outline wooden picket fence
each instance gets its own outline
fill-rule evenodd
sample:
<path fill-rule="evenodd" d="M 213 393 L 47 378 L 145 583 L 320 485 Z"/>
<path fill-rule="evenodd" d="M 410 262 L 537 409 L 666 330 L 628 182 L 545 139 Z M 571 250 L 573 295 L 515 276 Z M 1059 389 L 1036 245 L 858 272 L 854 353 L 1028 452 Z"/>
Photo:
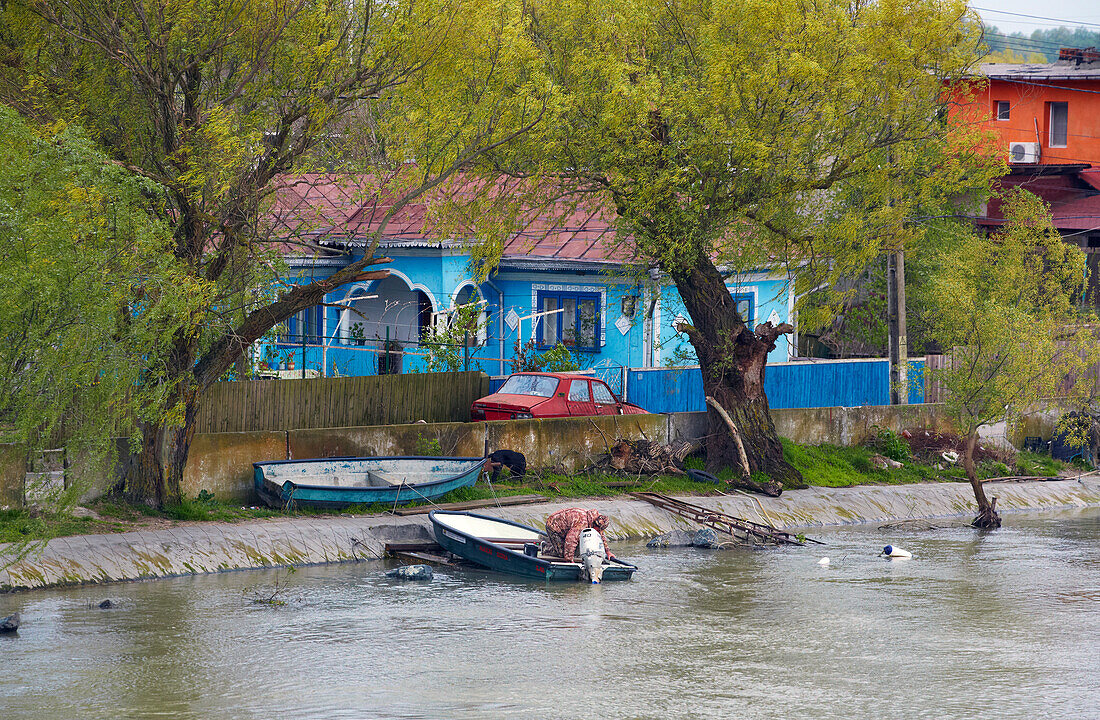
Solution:
<path fill-rule="evenodd" d="M 395 375 L 329 378 L 262 380 L 216 383 L 204 395 L 197 421 L 197 432 L 239 432 L 412 423 L 421 420 L 428 422 L 467 421 L 472 401 L 489 393 L 489 377 L 482 372 L 449 372 Z"/>
<path fill-rule="evenodd" d="M 1078 372 L 1067 372 L 1055 393 L 1055 397 L 1063 397 L 1069 395 L 1072 390 L 1082 391 L 1076 386 L 1083 383 L 1087 384 L 1087 392 L 1091 397 L 1096 398 L 1100 397 L 1100 364 L 1093 364 Z M 941 384 L 930 377 L 926 375 L 924 382 L 924 395 L 926 403 L 942 402 L 945 398 L 945 391 Z M 924 367 L 930 371 L 946 369 L 951 361 L 950 353 L 940 355 L 926 355 Z"/>
<path fill-rule="evenodd" d="M 938 354 L 936 355 L 926 355 L 924 367 L 926 372 L 924 380 L 924 401 L 927 403 L 937 403 L 944 401 L 944 389 L 941 383 L 930 378 L 933 378 L 929 373 L 947 368 L 950 357 L 949 355 Z"/>

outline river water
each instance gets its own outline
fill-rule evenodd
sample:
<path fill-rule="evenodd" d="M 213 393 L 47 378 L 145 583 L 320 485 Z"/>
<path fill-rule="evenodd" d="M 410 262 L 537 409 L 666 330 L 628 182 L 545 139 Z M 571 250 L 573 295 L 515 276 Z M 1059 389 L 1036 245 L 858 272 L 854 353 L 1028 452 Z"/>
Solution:
<path fill-rule="evenodd" d="M 762 718 L 1100 718 L 1100 508 L 1077 511 L 1006 515 L 1004 529 L 983 534 L 963 526 L 905 530 L 860 526 L 814 530 L 828 546 L 754 551 L 648 550 L 640 544 L 618 545 L 614 550 L 642 566 L 632 582 L 592 585 L 525 582 L 499 576 L 439 570 L 431 583 L 400 583 L 385 578 L 382 561 L 281 571 L 256 571 L 0 596 L 0 617 L 18 609 L 24 618 L 18 637 L 0 636 L 0 718 Z M 913 551 L 912 561 L 890 561 L 875 555 L 888 542 Z M 276 592 L 284 606 L 253 603 L 251 599 Z M 117 606 L 103 611 L 96 605 L 109 597 Z"/>

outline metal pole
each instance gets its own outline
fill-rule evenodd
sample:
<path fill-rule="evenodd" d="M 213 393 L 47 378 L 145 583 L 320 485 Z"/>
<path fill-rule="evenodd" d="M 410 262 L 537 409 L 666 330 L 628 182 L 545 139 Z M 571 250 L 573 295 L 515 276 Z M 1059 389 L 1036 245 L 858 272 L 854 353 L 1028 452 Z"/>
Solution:
<path fill-rule="evenodd" d="M 464 370 L 469 372 L 469 355 L 470 333 L 468 329 L 464 332 Z"/>
<path fill-rule="evenodd" d="M 897 306 L 898 352 L 898 361 L 897 382 L 899 399 L 897 404 L 907 405 L 909 393 L 908 376 L 908 356 L 906 306 L 906 287 L 904 257 L 904 250 L 900 249 L 896 252 L 895 263 L 895 275 L 897 283 L 895 294 Z"/>
<path fill-rule="evenodd" d="M 898 250 L 887 255 L 887 291 L 889 326 L 890 394 L 891 404 L 898 405 L 908 404 L 908 359 L 905 296 L 904 251 Z"/>

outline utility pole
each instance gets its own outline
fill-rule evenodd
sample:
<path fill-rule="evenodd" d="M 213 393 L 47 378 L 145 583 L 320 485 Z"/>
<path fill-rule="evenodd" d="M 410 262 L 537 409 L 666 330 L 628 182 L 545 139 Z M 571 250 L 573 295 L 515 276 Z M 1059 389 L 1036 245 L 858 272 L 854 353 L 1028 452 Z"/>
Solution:
<path fill-rule="evenodd" d="M 908 359 L 905 288 L 904 251 L 900 249 L 887 254 L 887 294 L 889 329 L 890 391 L 891 405 L 908 404 Z"/>

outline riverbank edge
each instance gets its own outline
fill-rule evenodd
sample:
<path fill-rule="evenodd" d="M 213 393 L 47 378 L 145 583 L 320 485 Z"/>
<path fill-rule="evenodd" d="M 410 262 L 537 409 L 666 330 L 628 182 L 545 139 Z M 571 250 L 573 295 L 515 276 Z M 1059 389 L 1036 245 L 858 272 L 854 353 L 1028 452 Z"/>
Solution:
<path fill-rule="evenodd" d="M 264 519 L 237 523 L 191 523 L 161 530 L 54 538 L 38 553 L 0 571 L 0 592 L 173 577 L 236 570 L 299 566 L 381 559 L 387 543 L 431 540 L 428 516 L 382 516 L 320 516 Z M 738 493 L 722 496 L 684 498 L 690 502 L 728 514 L 789 529 L 801 529 L 837 525 L 970 516 L 976 511 L 970 486 L 966 483 L 928 483 L 905 485 L 835 488 L 817 487 L 785 492 L 779 499 Z M 487 509 L 479 512 L 541 527 L 547 515 L 561 508 L 580 505 L 597 509 L 613 518 L 607 533 L 610 540 L 646 539 L 676 529 L 692 530 L 696 524 L 628 496 L 607 499 L 591 499 Z M 1007 515 L 1005 524 L 1011 524 L 1011 512 L 1100 506 L 1100 479 L 1082 478 L 1053 481 L 988 484 L 986 492 L 998 498 L 998 509 Z"/>

